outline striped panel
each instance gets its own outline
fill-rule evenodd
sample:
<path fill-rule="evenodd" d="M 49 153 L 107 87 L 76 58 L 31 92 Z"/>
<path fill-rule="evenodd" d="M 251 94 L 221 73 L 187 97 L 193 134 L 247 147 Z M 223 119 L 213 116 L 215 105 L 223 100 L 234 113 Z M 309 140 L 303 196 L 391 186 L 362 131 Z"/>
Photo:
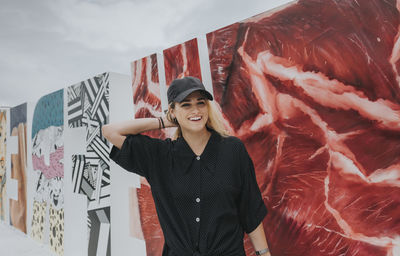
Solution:
<path fill-rule="evenodd" d="M 107 186 L 102 186 L 101 189 L 100 194 L 99 201 L 96 200 L 96 197 L 94 193 L 92 194 L 90 198 L 88 197 L 90 208 L 90 209 L 94 209 L 99 208 L 99 206 L 106 204 L 110 205 L 111 186 L 109 185 L 105 185 Z M 94 205 L 93 203 L 94 201 Z"/>
<path fill-rule="evenodd" d="M 86 163 L 87 161 L 90 165 L 94 166 L 98 166 L 99 158 L 99 157 L 95 151 L 93 150 L 91 146 L 88 149 L 86 155 L 85 153 L 86 159 Z"/>
<path fill-rule="evenodd" d="M 81 124 L 82 117 L 83 115 L 81 102 L 80 97 L 78 97 L 68 102 L 68 121 L 69 127 L 79 127 L 77 126 L 80 122 Z"/>
<path fill-rule="evenodd" d="M 90 229 L 92 224 L 91 225 L 92 222 L 90 218 L 89 217 L 88 215 L 87 220 L 87 224 L 89 229 Z"/>
<path fill-rule="evenodd" d="M 97 113 L 100 123 L 103 124 L 108 123 L 109 109 L 109 73 L 103 73 L 101 77 L 101 84 L 103 88 L 104 86 L 104 93 L 101 102 L 99 110 Z"/>
<path fill-rule="evenodd" d="M 91 144 L 95 137 L 100 135 L 100 127 L 98 126 L 94 129 L 92 129 L 88 128 L 87 131 L 88 131 L 86 143 L 88 147 L 89 144 Z M 91 130 L 93 131 L 90 131 Z"/>
<path fill-rule="evenodd" d="M 67 88 L 67 92 L 68 102 L 67 104 L 68 108 L 68 123 L 69 127 L 73 128 L 76 127 L 80 127 L 82 123 L 81 122 L 83 111 L 82 109 L 80 89 L 80 85 L 74 85 L 76 86 L 71 86 Z"/>
<path fill-rule="evenodd" d="M 92 172 L 90 167 L 86 168 L 85 169 L 81 185 L 80 189 L 80 193 L 86 195 L 89 200 L 92 197 L 94 189 L 94 184 L 95 182 L 93 178 L 93 172 Z"/>
<path fill-rule="evenodd" d="M 72 157 L 73 165 L 72 176 L 72 180 L 73 192 L 75 193 L 79 193 L 82 182 L 82 179 L 85 166 L 86 162 L 85 159 L 85 155 L 73 155 Z"/>
<path fill-rule="evenodd" d="M 99 109 L 100 104 L 103 99 L 105 92 L 105 84 L 103 84 L 100 88 L 92 106 L 92 113 L 91 118 L 94 119 L 95 113 L 96 115 L 99 110 L 98 107 Z"/>
<path fill-rule="evenodd" d="M 95 201 L 99 203 L 100 203 L 100 196 L 102 184 L 103 168 L 102 169 L 100 163 L 97 169 L 96 181 L 95 196 Z"/>
<path fill-rule="evenodd" d="M 96 136 L 93 140 L 93 144 L 92 142 L 91 147 L 102 160 L 108 163 L 109 163 L 109 146 L 101 140 L 99 136 Z"/>
<path fill-rule="evenodd" d="M 88 79 L 85 84 L 84 89 L 85 87 L 86 96 L 87 94 L 90 105 L 93 105 L 94 102 L 96 97 L 97 92 L 100 86 L 99 85 L 95 78 L 91 78 L 93 79 Z"/>
<path fill-rule="evenodd" d="M 104 161 L 100 159 L 99 164 L 100 162 L 101 169 L 103 170 L 102 181 L 102 186 L 104 186 L 110 184 L 110 169 L 109 164 Z"/>
<path fill-rule="evenodd" d="M 91 210 L 103 209 L 109 209 L 110 203 L 110 194 L 111 188 L 110 184 L 109 149 L 109 142 L 102 136 L 101 129 L 101 125 L 109 122 L 109 73 L 104 73 L 100 75 L 84 81 L 77 85 L 68 88 L 68 111 L 69 123 L 70 128 L 86 126 L 86 151 L 85 155 L 77 155 L 73 156 L 73 186 L 74 192 L 84 194 L 88 199 L 88 215 L 87 222 L 90 232 L 92 238 L 89 242 L 89 247 L 94 246 L 98 241 L 96 218 L 89 217 Z M 102 223 L 106 223 L 107 219 L 102 218 Z M 103 215 L 101 210 L 97 214 L 97 216 Z"/>

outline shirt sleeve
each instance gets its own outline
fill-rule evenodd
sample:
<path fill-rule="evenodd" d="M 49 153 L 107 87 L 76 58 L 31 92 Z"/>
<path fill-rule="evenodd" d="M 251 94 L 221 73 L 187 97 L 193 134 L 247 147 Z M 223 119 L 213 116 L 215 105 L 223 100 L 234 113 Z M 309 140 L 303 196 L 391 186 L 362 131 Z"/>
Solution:
<path fill-rule="evenodd" d="M 241 223 L 246 233 L 250 233 L 255 230 L 258 226 L 263 220 L 267 213 L 267 209 L 262 199 L 261 193 L 256 180 L 255 172 L 253 163 L 243 144 L 241 158 L 241 167 L 242 185 L 240 197 L 239 210 L 239 214 Z"/>
<path fill-rule="evenodd" d="M 110 154 L 110 158 L 127 171 L 135 173 L 148 179 L 150 178 L 152 172 L 155 168 L 155 164 L 160 161 L 161 153 L 165 150 L 165 146 L 166 142 L 160 139 L 156 139 L 145 135 L 138 134 L 134 135 L 128 135 L 124 141 L 121 149 L 113 146 Z"/>

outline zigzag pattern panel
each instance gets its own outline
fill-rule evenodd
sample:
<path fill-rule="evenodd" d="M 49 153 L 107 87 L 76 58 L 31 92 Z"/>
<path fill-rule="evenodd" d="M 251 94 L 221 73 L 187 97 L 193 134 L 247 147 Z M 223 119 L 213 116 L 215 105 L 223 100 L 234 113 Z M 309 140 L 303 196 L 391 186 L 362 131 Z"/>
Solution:
<path fill-rule="evenodd" d="M 67 90 L 68 94 L 68 123 L 70 128 L 86 127 L 86 153 L 83 155 L 72 155 L 73 166 L 72 175 L 73 192 L 85 195 L 88 201 L 88 221 L 89 236 L 88 255 L 110 255 L 110 234 L 109 229 L 110 223 L 109 218 L 103 218 L 100 222 L 96 216 L 101 215 L 105 215 L 109 216 L 110 198 L 110 169 L 109 165 L 110 161 L 108 154 L 109 150 L 109 142 L 101 135 L 101 126 L 109 122 L 109 73 L 104 73 L 75 85 L 70 86 Z M 108 241 L 107 244 L 102 244 L 97 241 Z"/>
<path fill-rule="evenodd" d="M 85 155 L 73 155 L 72 158 L 73 165 L 72 176 L 73 192 L 75 193 L 79 193 L 82 186 L 82 180 L 83 174 L 85 167 L 86 162 L 85 157 Z"/>
<path fill-rule="evenodd" d="M 101 135 L 101 124 L 108 123 L 109 107 L 109 86 L 109 73 L 105 73 L 69 87 L 68 88 L 68 123 L 70 128 L 82 127 L 86 127 L 86 149 L 84 171 L 80 172 L 81 177 L 74 176 L 73 181 L 74 191 L 79 191 L 79 193 L 85 194 L 91 199 L 93 191 L 99 186 L 96 190 L 101 190 L 102 187 L 110 185 L 109 178 L 109 161 L 108 152 L 109 144 L 105 138 Z M 98 177 L 98 172 L 105 174 Z M 75 184 L 78 180 L 80 185 Z M 83 187 L 78 189 L 79 185 Z M 100 161 L 104 164 L 100 165 Z"/>

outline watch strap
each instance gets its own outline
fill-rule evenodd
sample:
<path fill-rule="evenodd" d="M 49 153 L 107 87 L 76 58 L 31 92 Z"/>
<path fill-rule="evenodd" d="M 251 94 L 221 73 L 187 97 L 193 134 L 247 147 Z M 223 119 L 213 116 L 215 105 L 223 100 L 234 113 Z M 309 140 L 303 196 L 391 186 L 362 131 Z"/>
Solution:
<path fill-rule="evenodd" d="M 267 248 L 264 249 L 259 251 L 257 251 L 254 253 L 258 256 L 263 254 L 269 252 L 269 249 Z"/>

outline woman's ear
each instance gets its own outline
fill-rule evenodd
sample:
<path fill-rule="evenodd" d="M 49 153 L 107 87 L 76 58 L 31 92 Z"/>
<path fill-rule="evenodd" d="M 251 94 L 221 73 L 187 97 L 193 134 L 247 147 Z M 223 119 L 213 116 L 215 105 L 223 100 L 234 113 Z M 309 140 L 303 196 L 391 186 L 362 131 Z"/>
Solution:
<path fill-rule="evenodd" d="M 174 119 L 176 118 L 175 115 L 174 111 L 175 113 L 175 109 L 171 108 L 170 107 L 169 111 L 171 118 Z"/>

